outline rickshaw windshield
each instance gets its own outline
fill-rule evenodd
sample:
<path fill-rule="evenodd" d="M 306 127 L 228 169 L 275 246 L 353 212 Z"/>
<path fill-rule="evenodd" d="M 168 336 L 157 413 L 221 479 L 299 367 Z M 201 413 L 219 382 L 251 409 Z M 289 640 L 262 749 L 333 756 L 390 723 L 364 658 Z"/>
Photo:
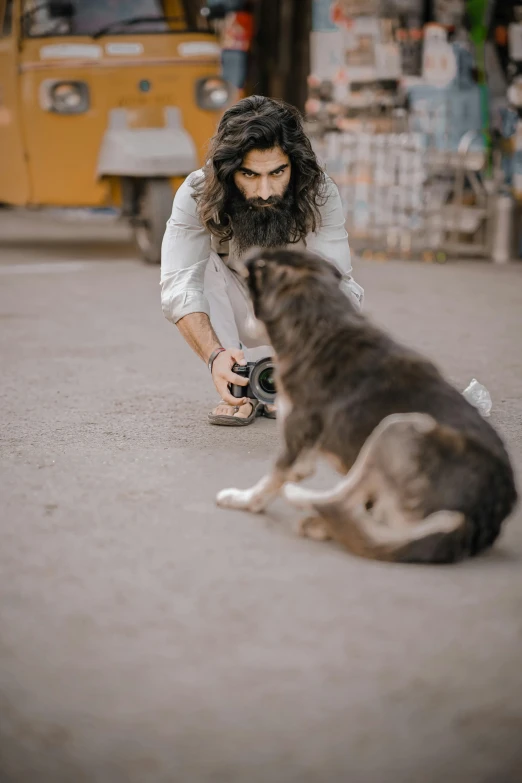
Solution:
<path fill-rule="evenodd" d="M 65 12 L 63 16 L 58 16 L 49 7 L 53 4 L 40 0 L 24 0 L 23 7 L 24 12 L 23 23 L 24 34 L 28 37 L 69 36 L 99 36 L 104 34 L 117 35 L 142 34 L 160 34 L 180 32 L 208 32 L 208 26 L 198 10 L 205 4 L 200 0 L 74 0 L 70 4 L 72 13 Z"/>

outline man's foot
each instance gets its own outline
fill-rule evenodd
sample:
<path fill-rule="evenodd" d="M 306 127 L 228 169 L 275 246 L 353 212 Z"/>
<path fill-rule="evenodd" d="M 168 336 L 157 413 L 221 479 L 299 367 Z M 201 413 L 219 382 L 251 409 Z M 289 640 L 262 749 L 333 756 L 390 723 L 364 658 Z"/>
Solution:
<path fill-rule="evenodd" d="M 215 409 L 208 414 L 208 419 L 211 424 L 226 426 L 246 426 L 254 421 L 257 416 L 261 414 L 262 408 L 257 400 L 247 401 L 244 405 L 233 406 L 221 401 Z"/>

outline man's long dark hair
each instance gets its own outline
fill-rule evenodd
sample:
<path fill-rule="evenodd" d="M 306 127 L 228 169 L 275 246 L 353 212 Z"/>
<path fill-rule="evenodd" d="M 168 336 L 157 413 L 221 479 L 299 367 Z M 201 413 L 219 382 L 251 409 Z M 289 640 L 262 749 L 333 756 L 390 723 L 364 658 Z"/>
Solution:
<path fill-rule="evenodd" d="M 316 230 L 320 219 L 319 209 L 325 202 L 325 177 L 304 131 L 300 114 L 296 108 L 284 102 L 261 96 L 250 96 L 239 101 L 225 112 L 219 124 L 217 132 L 210 142 L 203 177 L 193 185 L 199 218 L 208 231 L 223 241 L 233 238 L 233 229 L 227 210 L 227 202 L 234 187 L 233 176 L 246 154 L 255 149 L 265 150 L 279 147 L 287 154 L 291 162 L 292 170 L 290 185 L 294 202 L 289 241 L 296 242 L 305 238 L 308 233 Z"/>

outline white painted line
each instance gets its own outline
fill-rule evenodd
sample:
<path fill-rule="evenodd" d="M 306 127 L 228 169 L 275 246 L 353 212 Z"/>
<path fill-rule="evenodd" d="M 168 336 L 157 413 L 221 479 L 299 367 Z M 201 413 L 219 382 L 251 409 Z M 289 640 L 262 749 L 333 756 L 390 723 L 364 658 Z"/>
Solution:
<path fill-rule="evenodd" d="M 81 271 L 89 267 L 89 263 L 77 261 L 79 262 L 71 262 L 27 263 L 0 265 L 0 275 L 35 274 L 46 274 Z"/>

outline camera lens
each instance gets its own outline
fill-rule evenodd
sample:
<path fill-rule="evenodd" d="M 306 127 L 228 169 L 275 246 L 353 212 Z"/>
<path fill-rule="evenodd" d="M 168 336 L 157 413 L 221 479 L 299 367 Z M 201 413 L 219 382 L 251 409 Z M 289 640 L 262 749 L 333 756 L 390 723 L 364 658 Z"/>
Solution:
<path fill-rule="evenodd" d="M 265 404 L 273 404 L 276 396 L 276 387 L 274 363 L 272 357 L 267 357 L 256 363 L 252 370 L 250 377 L 250 386 L 255 397 L 261 402 Z"/>
<path fill-rule="evenodd" d="M 267 394 L 275 394 L 276 389 L 274 376 L 273 367 L 268 367 L 261 372 L 258 379 L 258 383 L 260 388 Z"/>

